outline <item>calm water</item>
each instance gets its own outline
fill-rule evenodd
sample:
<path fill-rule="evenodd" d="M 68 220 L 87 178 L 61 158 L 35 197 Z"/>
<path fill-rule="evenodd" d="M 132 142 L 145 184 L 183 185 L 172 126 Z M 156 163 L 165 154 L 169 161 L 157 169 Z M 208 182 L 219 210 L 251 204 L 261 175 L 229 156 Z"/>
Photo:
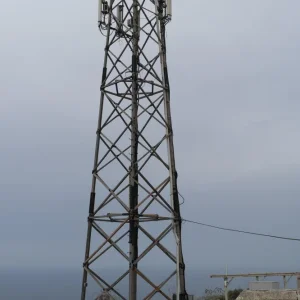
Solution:
<path fill-rule="evenodd" d="M 69 300 L 80 299 L 81 281 L 81 270 L 74 271 L 48 270 L 31 271 L 27 270 L 0 270 L 0 300 L 13 300 L 17 299 L 28 300 Z M 214 280 L 209 278 L 209 275 L 215 272 L 209 272 L 189 271 L 187 274 L 187 287 L 190 294 L 203 295 L 205 289 L 208 288 L 222 287 L 222 280 Z M 235 280 L 231 286 L 244 288 L 248 286 L 246 280 Z M 97 292 L 94 286 L 91 285 L 89 291 L 90 291 L 88 299 L 93 299 Z M 113 278 L 117 274 L 114 272 L 108 272 L 105 278 Z M 154 274 L 150 272 L 151 279 L 154 275 Z M 143 285 L 142 287 L 146 293 L 147 292 Z M 119 289 L 121 291 L 123 287 L 121 285 Z M 159 278 L 159 273 L 155 276 Z M 161 299 L 159 297 L 155 299 Z"/>
<path fill-rule="evenodd" d="M 76 271 L 42 270 L 37 271 L 27 270 L 0 270 L 0 300 L 13 300 L 17 299 L 28 300 L 67 300 L 80 299 L 81 283 L 81 270 Z M 193 272 L 193 275 L 190 274 L 187 279 L 189 288 L 198 294 L 200 294 L 209 284 L 211 280 L 208 277 L 209 274 L 197 274 L 197 272 Z M 90 285 L 90 297 L 92 299 L 96 292 L 95 286 Z M 106 274 L 106 278 L 115 276 L 114 271 L 110 274 Z M 144 292 L 149 292 L 145 289 L 144 287 Z M 122 287 L 118 288 L 121 292 Z"/>

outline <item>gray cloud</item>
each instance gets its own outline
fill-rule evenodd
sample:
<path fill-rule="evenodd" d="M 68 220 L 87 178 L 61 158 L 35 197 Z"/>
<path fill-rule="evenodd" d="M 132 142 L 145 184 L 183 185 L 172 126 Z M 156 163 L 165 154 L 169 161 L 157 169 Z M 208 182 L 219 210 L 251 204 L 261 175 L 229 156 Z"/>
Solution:
<path fill-rule="evenodd" d="M 300 4 L 296 1 L 275 2 L 271 1 L 193 1 L 188 2 L 192 9 L 178 1 L 174 1 L 174 16 L 168 32 L 168 59 L 172 89 L 172 108 L 177 162 L 181 191 L 186 200 L 183 210 L 184 216 L 210 223 L 280 234 L 298 236 L 297 223 L 300 153 L 298 112 L 299 108 L 299 12 Z M 96 2 L 62 1 L 41 2 L 31 1 L 17 4 L 7 1 L 1 11 L 0 88 L 1 101 L 0 190 L 1 245 L 0 252 L 2 266 L 80 266 L 84 252 L 85 231 L 97 117 L 104 42 L 96 27 Z M 244 267 L 273 268 L 276 260 L 279 268 L 294 268 L 298 254 L 298 245 L 218 232 L 185 224 L 185 252 L 188 266 L 222 267 L 227 263 L 237 268 L 242 260 Z"/>

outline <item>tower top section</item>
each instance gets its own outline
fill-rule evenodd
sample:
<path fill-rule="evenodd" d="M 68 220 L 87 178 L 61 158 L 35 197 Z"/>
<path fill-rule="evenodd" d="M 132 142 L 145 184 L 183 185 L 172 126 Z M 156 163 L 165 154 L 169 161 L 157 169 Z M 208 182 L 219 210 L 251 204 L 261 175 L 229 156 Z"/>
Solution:
<path fill-rule="evenodd" d="M 133 9 L 133 0 L 98 0 L 98 26 L 101 31 L 107 30 L 110 26 L 112 30 L 117 30 L 124 33 L 131 31 L 134 25 L 133 15 L 129 12 Z M 172 0 L 145 0 L 143 3 L 143 7 L 147 6 L 147 9 L 157 15 L 158 15 L 158 10 L 162 8 L 163 10 L 162 17 L 165 24 L 170 22 L 172 18 Z M 111 21 L 109 25 L 109 14 L 111 14 Z M 127 12 L 128 13 L 124 14 L 124 7 Z M 140 26 L 140 21 L 139 19 L 137 25 Z"/>

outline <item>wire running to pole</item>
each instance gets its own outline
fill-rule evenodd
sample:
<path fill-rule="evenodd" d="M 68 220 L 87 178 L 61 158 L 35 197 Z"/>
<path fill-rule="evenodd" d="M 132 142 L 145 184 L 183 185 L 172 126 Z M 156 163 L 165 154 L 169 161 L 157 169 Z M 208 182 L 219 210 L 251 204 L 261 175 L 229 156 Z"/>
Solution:
<path fill-rule="evenodd" d="M 183 219 L 182 220 L 182 221 L 203 226 L 221 230 L 226 231 L 234 232 L 252 235 L 259 236 L 267 237 L 272 238 L 285 240 L 294 241 L 300 242 L 300 240 L 299 238 L 295 238 L 279 236 L 266 234 L 253 232 L 235 229 L 228 228 L 212 225 L 199 222 L 191 220 Z"/>

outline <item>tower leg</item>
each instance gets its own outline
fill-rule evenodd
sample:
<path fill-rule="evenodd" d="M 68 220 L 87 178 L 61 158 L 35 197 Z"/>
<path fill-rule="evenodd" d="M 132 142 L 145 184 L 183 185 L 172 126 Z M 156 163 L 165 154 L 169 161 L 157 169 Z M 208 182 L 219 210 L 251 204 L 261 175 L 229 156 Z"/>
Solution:
<path fill-rule="evenodd" d="M 170 89 L 169 82 L 167 65 L 166 52 L 165 23 L 163 21 L 163 6 L 162 8 L 163 1 L 159 0 L 158 13 L 160 21 L 158 28 L 159 33 L 160 31 L 160 53 L 161 65 L 163 81 L 165 86 L 164 93 L 165 116 L 167 123 L 167 133 L 168 138 L 167 140 L 168 150 L 170 177 L 171 200 L 171 204 L 174 210 L 173 219 L 173 229 L 177 246 L 177 299 L 183 300 L 189 298 L 186 292 L 185 283 L 185 266 L 183 258 L 181 238 L 181 229 L 182 221 L 180 211 L 177 182 L 177 175 L 175 163 L 175 158 L 173 136 L 171 113 L 170 100 Z"/>

